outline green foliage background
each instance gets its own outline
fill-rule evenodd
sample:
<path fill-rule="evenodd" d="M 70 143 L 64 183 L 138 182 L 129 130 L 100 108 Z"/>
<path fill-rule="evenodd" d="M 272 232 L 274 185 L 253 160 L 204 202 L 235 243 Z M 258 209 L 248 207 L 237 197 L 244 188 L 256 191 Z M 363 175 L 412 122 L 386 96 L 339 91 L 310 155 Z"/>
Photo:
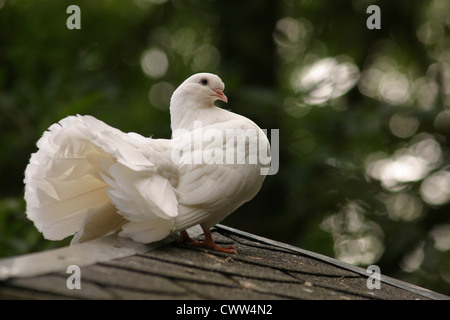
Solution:
<path fill-rule="evenodd" d="M 90 114 L 124 131 L 135 131 L 147 136 L 170 138 L 168 103 L 171 91 L 189 75 L 202 71 L 218 73 L 225 82 L 229 104 L 224 107 L 249 117 L 265 129 L 280 129 L 280 171 L 268 177 L 259 195 L 224 221 L 228 225 L 360 265 L 377 264 L 383 273 L 446 294 L 450 294 L 450 180 L 449 176 L 450 100 L 450 4 L 446 0 L 394 1 L 256 0 L 238 1 L 152 0 L 52 1 L 0 0 L 0 15 L 0 258 L 67 245 L 70 239 L 60 242 L 46 242 L 26 218 L 23 197 L 23 173 L 37 140 L 50 125 L 70 114 Z M 162 53 L 167 63 L 158 74 L 144 71 L 145 55 L 150 48 Z M 81 31 L 66 28 L 67 8 L 72 3 L 81 8 Z M 366 8 L 373 3 L 381 8 L 381 29 L 368 30 Z"/>

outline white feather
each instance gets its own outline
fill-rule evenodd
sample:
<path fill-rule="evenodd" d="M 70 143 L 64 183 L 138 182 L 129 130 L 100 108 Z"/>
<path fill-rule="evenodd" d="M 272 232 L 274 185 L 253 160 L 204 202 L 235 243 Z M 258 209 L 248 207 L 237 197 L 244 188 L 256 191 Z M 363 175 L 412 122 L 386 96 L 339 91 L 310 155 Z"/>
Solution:
<path fill-rule="evenodd" d="M 108 201 L 105 202 L 91 209 L 87 212 L 79 231 L 75 235 L 72 240 L 71 244 L 81 243 L 91 239 L 102 237 L 108 235 L 118 229 L 127 222 L 124 217 L 118 214 L 116 208 Z"/>

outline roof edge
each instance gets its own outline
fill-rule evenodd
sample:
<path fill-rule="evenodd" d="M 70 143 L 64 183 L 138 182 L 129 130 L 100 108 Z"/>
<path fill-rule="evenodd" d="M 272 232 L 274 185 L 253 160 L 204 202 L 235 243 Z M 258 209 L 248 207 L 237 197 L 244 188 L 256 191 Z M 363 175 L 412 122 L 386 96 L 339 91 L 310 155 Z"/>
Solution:
<path fill-rule="evenodd" d="M 232 233 L 267 244 L 290 250 L 321 261 L 355 272 L 364 276 L 370 276 L 365 269 L 358 266 L 352 265 L 328 256 L 296 247 L 295 246 L 280 242 L 260 236 L 255 235 L 247 232 L 223 225 L 219 224 L 214 227 Z M 381 274 L 381 281 L 385 283 L 423 296 L 435 300 L 450 300 L 450 297 L 440 293 L 412 284 L 403 281 Z"/>

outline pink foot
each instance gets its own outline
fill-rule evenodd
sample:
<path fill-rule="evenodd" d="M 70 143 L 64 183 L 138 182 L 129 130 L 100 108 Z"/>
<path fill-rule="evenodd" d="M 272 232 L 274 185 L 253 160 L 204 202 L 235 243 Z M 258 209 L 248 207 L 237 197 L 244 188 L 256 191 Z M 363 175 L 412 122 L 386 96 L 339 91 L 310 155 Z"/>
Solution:
<path fill-rule="evenodd" d="M 203 232 L 204 230 L 205 240 L 203 241 L 198 241 L 191 238 L 185 230 L 180 232 L 180 236 L 177 241 L 179 243 L 186 243 L 189 245 L 197 247 L 209 249 L 215 251 L 221 252 L 229 254 L 237 254 L 237 252 L 234 247 L 231 246 L 227 247 L 221 247 L 217 246 L 213 239 L 210 230 L 205 230 L 202 226 Z"/>

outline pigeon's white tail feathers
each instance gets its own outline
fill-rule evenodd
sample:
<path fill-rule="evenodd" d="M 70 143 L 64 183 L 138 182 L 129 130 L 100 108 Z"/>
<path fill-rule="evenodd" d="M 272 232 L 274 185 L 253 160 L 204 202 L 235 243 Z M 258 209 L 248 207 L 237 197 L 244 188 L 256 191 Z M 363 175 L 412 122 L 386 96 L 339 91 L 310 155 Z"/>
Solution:
<path fill-rule="evenodd" d="M 177 203 L 174 189 L 169 182 L 170 178 L 159 172 L 151 159 L 153 145 L 152 140 L 136 134 L 126 134 L 90 116 L 70 116 L 51 126 L 38 142 L 38 151 L 32 155 L 25 172 L 25 198 L 27 205 L 27 215 L 47 239 L 60 240 L 76 233 L 72 243 L 81 242 L 115 232 L 129 221 L 143 221 L 157 218 L 165 220 L 167 225 L 171 225 L 172 218 L 177 215 Z M 154 144 L 156 148 L 162 148 L 166 145 L 160 141 Z"/>
<path fill-rule="evenodd" d="M 154 218 L 154 219 L 151 218 L 140 222 L 135 222 L 133 221 L 129 222 L 122 227 L 122 230 L 119 234 L 119 236 L 130 238 L 138 242 L 144 243 L 148 243 L 164 239 L 166 237 L 173 232 L 173 220 L 171 219 Z"/>
<path fill-rule="evenodd" d="M 88 210 L 80 229 L 72 239 L 71 244 L 75 244 L 84 242 L 105 236 L 106 236 L 119 229 L 127 222 L 122 216 L 117 213 L 117 209 L 108 201 L 107 201 L 94 208 Z"/>

